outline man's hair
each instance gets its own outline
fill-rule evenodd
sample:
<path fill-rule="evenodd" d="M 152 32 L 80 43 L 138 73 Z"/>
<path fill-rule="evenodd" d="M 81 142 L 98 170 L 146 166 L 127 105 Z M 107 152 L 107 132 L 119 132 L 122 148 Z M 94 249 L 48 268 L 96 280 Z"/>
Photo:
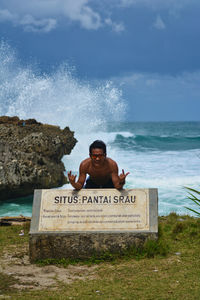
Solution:
<path fill-rule="evenodd" d="M 92 149 L 97 149 L 95 148 L 102 149 L 104 154 L 106 154 L 106 145 L 103 141 L 99 140 L 96 140 L 90 145 L 89 150 L 90 154 L 92 153 Z"/>

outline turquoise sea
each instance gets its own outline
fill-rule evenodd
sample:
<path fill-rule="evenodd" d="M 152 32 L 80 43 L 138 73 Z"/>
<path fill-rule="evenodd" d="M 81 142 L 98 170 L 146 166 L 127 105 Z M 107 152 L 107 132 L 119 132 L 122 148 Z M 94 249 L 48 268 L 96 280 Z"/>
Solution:
<path fill-rule="evenodd" d="M 200 122 L 137 122 L 126 121 L 129 104 L 123 96 L 123 92 L 110 81 L 89 81 L 78 78 L 75 71 L 66 64 L 53 69 L 49 74 L 43 74 L 34 66 L 22 66 L 12 49 L 4 47 L 0 52 L 0 115 L 18 116 L 22 119 L 34 118 L 39 122 L 58 125 L 62 128 L 69 126 L 74 132 L 78 142 L 70 155 L 63 157 L 63 161 L 67 170 L 72 170 L 74 174 L 78 172 L 80 162 L 88 156 L 89 145 L 96 139 L 102 139 L 108 146 L 107 155 L 117 161 L 120 171 L 130 172 L 127 178 L 126 188 L 158 188 L 159 194 L 159 215 L 165 215 L 173 211 L 182 214 L 188 213 L 184 206 L 195 207 L 187 200 L 185 186 L 199 189 L 200 179 Z M 31 216 L 32 210 L 32 196 L 21 199 L 13 199 L 0 204 L 0 216 L 10 215 L 14 216 L 19 215 Z M 60 188 L 71 188 L 69 184 Z M 131 106 L 134 107 L 134 94 Z"/>
<path fill-rule="evenodd" d="M 75 135 L 79 141 L 70 155 L 63 158 L 67 170 L 71 170 L 75 173 L 77 173 L 80 161 L 88 156 L 88 147 L 91 142 L 97 138 L 106 141 L 108 148 L 108 156 L 117 161 L 121 172 L 122 167 L 127 172 L 131 172 L 127 179 L 126 188 L 158 188 L 159 194 L 159 215 L 165 215 L 173 211 L 179 214 L 185 214 L 189 212 L 184 206 L 194 207 L 186 197 L 187 193 L 183 186 L 199 188 L 200 178 L 200 122 L 164 122 L 130 123 L 116 122 L 112 124 L 108 123 L 105 131 L 98 131 L 88 134 Z M 32 204 L 32 196 L 26 198 L 7 201 L 0 205 L 0 215 L 17 215 L 22 214 L 27 216 L 31 216 Z M 70 185 L 66 185 L 60 188 L 70 188 Z"/>

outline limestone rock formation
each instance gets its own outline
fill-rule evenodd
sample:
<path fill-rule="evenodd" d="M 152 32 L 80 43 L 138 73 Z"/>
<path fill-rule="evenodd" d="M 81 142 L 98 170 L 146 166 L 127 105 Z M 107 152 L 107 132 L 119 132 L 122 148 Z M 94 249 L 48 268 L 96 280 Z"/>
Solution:
<path fill-rule="evenodd" d="M 62 156 L 70 153 L 77 141 L 74 137 L 74 133 L 67 127 L 62 130 L 59 127 L 40 123 L 33 119 L 21 120 L 17 117 L 10 117 L 4 116 L 0 118 L 0 200 L 19 197 L 29 195 L 33 193 L 34 189 L 58 187 L 66 183 L 66 178 L 64 175 L 64 164 L 61 162 Z"/>

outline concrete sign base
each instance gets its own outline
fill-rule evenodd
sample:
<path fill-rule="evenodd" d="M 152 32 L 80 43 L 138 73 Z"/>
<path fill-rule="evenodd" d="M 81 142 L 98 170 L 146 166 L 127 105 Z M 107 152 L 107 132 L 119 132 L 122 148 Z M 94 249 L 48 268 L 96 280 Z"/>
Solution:
<path fill-rule="evenodd" d="M 157 189 L 128 189 L 124 190 L 108 189 L 83 189 L 79 191 L 51 189 L 52 190 L 35 190 L 34 196 L 33 209 L 31 224 L 29 245 L 30 253 L 30 261 L 34 262 L 41 259 L 54 258 L 58 259 L 65 258 L 89 258 L 90 256 L 104 252 L 120 252 L 133 246 L 138 247 L 144 244 L 147 239 L 157 239 L 158 235 L 158 196 Z"/>

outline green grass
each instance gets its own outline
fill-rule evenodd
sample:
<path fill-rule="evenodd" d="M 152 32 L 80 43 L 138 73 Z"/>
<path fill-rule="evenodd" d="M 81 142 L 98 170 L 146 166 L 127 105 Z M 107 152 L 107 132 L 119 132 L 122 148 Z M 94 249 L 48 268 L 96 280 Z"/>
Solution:
<path fill-rule="evenodd" d="M 23 245 L 28 243 L 28 234 L 30 225 L 29 222 L 28 222 L 23 225 L 9 226 L 1 226 L 0 229 L 0 255 L 2 254 L 3 250 L 5 250 L 6 247 L 13 245 L 20 246 L 18 245 Z M 19 238 L 19 234 L 21 230 L 24 230 L 24 236 L 20 236 Z"/>
<path fill-rule="evenodd" d="M 142 249 L 137 250 L 133 248 L 128 250 L 122 254 L 115 254 L 105 253 L 101 256 L 92 258 L 86 261 L 74 261 L 58 260 L 53 261 L 49 260 L 43 261 L 43 264 L 57 264 L 58 266 L 68 268 L 68 263 L 84 264 L 93 264 L 98 263 L 93 280 L 77 280 L 68 285 L 58 282 L 59 287 L 54 292 L 48 289 L 36 291 L 26 289 L 21 291 L 17 291 L 10 288 L 8 283 L 5 287 L 2 283 L 6 281 L 12 283 L 13 277 L 4 275 L 0 272 L 0 294 L 10 295 L 12 299 L 20 300 L 27 299 L 54 299 L 62 300 L 67 299 L 135 299 L 161 299 L 179 299 L 184 300 L 193 299 L 200 300 L 200 219 L 187 216 L 179 216 L 173 213 L 165 217 L 159 217 L 159 238 L 158 242 L 152 241 L 148 241 Z M 3 242 L 0 247 L 4 251 L 15 244 L 20 250 L 20 246 L 28 242 L 28 237 L 27 230 L 24 237 L 20 240 L 18 234 L 20 228 L 14 226 L 10 227 L 0 227 L 0 237 Z"/>
<path fill-rule="evenodd" d="M 2 293 L 5 294 L 12 293 L 13 295 L 13 292 L 16 292 L 16 289 L 11 288 L 11 285 L 16 283 L 17 281 L 14 277 L 14 276 L 3 274 L 5 273 L 0 272 L 0 296 Z"/>

